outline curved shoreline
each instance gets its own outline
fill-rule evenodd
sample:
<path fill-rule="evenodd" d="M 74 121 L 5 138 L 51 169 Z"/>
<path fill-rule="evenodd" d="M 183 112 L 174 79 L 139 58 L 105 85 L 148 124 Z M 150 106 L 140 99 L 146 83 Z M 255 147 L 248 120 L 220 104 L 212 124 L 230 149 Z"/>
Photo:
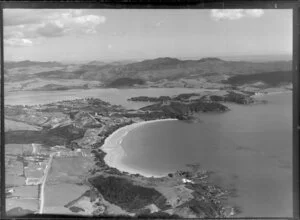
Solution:
<path fill-rule="evenodd" d="M 174 121 L 179 119 L 174 119 L 170 118 L 168 119 L 160 119 L 147 121 L 143 121 L 124 126 L 118 129 L 111 134 L 105 139 L 104 143 L 101 147 L 101 150 L 106 153 L 105 157 L 104 158 L 104 162 L 110 167 L 116 168 L 117 169 L 121 172 L 126 172 L 130 174 L 137 174 L 141 175 L 145 177 L 162 177 L 166 175 L 155 175 L 130 167 L 126 165 L 121 162 L 122 158 L 127 155 L 126 154 L 121 144 L 125 136 L 131 131 L 143 125 L 157 122 L 166 121 Z"/>

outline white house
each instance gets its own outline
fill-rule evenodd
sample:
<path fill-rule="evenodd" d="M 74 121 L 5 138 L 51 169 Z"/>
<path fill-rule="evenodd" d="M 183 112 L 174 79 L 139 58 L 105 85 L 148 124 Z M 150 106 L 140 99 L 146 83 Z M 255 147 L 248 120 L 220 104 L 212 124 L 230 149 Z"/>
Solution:
<path fill-rule="evenodd" d="M 184 178 L 182 180 L 183 183 L 190 183 L 194 184 L 195 183 L 191 180 Z"/>

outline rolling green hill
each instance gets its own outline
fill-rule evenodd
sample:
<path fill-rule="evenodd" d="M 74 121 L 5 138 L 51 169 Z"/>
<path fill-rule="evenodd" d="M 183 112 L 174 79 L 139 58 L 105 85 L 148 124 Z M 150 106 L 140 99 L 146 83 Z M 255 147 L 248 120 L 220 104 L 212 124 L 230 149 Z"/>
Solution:
<path fill-rule="evenodd" d="M 121 62 L 105 63 L 98 61 L 93 61 L 86 64 L 70 65 L 53 62 L 35 62 L 31 61 L 11 62 L 5 63 L 5 80 L 8 82 L 30 80 L 38 78 L 45 80 L 57 80 L 62 79 L 69 80 L 78 79 L 88 81 L 97 81 L 107 87 L 129 87 L 138 84 L 140 85 L 148 82 L 157 83 L 164 81 L 172 82 L 174 85 L 182 80 L 194 81 L 204 80 L 211 83 L 224 83 L 235 84 L 246 83 L 250 80 L 262 79 L 262 81 L 266 81 L 268 85 L 277 85 L 276 81 L 290 82 L 290 78 L 286 77 L 286 72 L 291 71 L 292 61 L 256 62 L 234 61 L 227 61 L 217 58 L 205 58 L 198 60 L 181 60 L 174 58 L 165 57 L 126 64 Z M 273 76 L 277 79 L 270 79 L 271 75 Z"/>

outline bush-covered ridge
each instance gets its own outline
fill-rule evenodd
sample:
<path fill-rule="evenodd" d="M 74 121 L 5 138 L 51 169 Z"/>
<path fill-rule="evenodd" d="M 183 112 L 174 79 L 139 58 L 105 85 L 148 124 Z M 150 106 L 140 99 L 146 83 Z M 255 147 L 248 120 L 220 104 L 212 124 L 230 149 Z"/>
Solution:
<path fill-rule="evenodd" d="M 141 209 L 150 204 L 154 204 L 161 209 L 165 209 L 169 207 L 166 204 L 166 198 L 159 192 L 152 188 L 148 188 L 137 185 L 132 184 L 129 180 L 119 177 L 109 176 L 110 177 L 97 176 L 89 179 L 90 183 L 95 187 L 96 187 L 106 200 L 121 207 L 122 208 L 127 211 L 135 211 Z"/>
<path fill-rule="evenodd" d="M 227 83 L 233 85 L 238 85 L 249 84 L 258 82 L 262 82 L 268 85 L 269 86 L 278 86 L 285 83 L 292 83 L 292 71 L 277 71 L 275 72 L 271 72 L 259 73 L 247 75 L 239 75 L 233 76 L 222 82 Z"/>
<path fill-rule="evenodd" d="M 135 78 L 130 78 L 126 77 L 124 78 L 119 78 L 115 80 L 112 81 L 105 86 L 107 87 L 111 87 L 115 88 L 122 87 L 130 87 L 134 85 L 141 85 L 145 84 L 145 81 L 141 79 Z"/>

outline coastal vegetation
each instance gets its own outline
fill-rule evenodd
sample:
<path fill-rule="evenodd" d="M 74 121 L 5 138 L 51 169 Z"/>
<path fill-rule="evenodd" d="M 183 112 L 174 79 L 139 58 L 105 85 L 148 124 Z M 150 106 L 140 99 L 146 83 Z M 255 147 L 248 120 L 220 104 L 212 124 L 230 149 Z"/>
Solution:
<path fill-rule="evenodd" d="M 223 83 L 227 83 L 233 85 L 238 85 L 249 84 L 258 82 L 262 82 L 263 83 L 262 87 L 274 87 L 287 83 L 292 83 L 292 71 L 276 71 L 272 72 L 266 72 L 253 74 L 247 75 L 239 75 L 233 76 L 223 81 Z"/>
<path fill-rule="evenodd" d="M 141 110 L 146 111 L 155 111 L 159 112 L 160 111 L 171 118 L 185 119 L 185 117 L 194 113 L 199 112 L 224 112 L 230 109 L 222 104 L 215 102 L 204 102 L 197 100 L 190 103 L 184 103 L 173 101 L 172 101 L 167 104 L 161 103 L 155 104 L 141 108 Z"/>
<path fill-rule="evenodd" d="M 118 205 L 124 209 L 131 212 L 136 211 L 143 208 L 148 205 L 154 204 L 161 209 L 165 209 L 170 207 L 166 205 L 166 198 L 153 188 L 146 188 L 138 185 L 134 185 L 133 183 L 126 179 L 118 177 L 110 176 L 108 177 L 99 176 L 88 179 L 94 187 L 95 186 L 103 196 L 104 198 L 110 202 Z"/>
<path fill-rule="evenodd" d="M 135 85 L 141 85 L 145 84 L 145 81 L 141 79 L 133 78 L 119 78 L 117 79 L 112 81 L 107 84 L 106 87 L 114 88 L 125 87 L 131 87 Z"/>
<path fill-rule="evenodd" d="M 221 96 L 215 95 L 209 97 L 211 101 L 215 101 L 232 102 L 238 104 L 247 104 L 254 103 L 254 100 L 250 95 L 254 94 L 252 93 L 248 93 L 244 94 L 235 92 L 233 91 L 229 91 L 225 96 Z"/>
<path fill-rule="evenodd" d="M 6 106 L 5 109 L 7 118 L 39 126 L 42 130 L 34 131 L 6 131 L 6 143 L 34 144 L 41 144 L 45 147 L 63 146 L 64 151 L 59 154 L 71 157 L 88 149 L 93 156 L 94 164 L 87 170 L 86 179 L 82 182 L 78 182 L 80 178 L 71 176 L 63 177 L 68 180 L 76 180 L 76 187 L 84 185 L 98 192 L 92 196 L 99 202 L 93 205 L 95 213 L 103 213 L 95 210 L 106 210 L 110 207 L 119 208 L 116 212 L 122 215 L 127 211 L 137 216 L 165 217 L 176 216 L 184 217 L 191 216 L 199 217 L 204 216 L 209 217 L 226 216 L 222 211 L 222 203 L 216 192 L 223 191 L 214 187 L 204 187 L 209 184 L 204 181 L 207 177 L 207 173 L 195 169 L 191 171 L 174 173 L 162 178 L 149 178 L 136 174 L 130 174 L 108 166 L 104 159 L 106 154 L 101 148 L 108 136 L 121 127 L 137 122 L 155 119 L 176 118 L 183 120 L 188 120 L 190 115 L 199 111 L 215 111 L 222 112 L 229 109 L 221 103 L 198 99 L 187 101 L 188 98 L 194 97 L 195 93 L 191 95 L 180 95 L 178 99 L 158 102 L 135 111 L 125 109 L 120 106 L 110 104 L 99 99 L 81 99 L 65 101 L 35 106 Z M 177 191 L 171 192 L 180 199 L 174 205 L 174 197 L 166 196 L 160 186 L 172 191 L 174 186 L 181 187 L 183 191 Z M 76 205 L 72 205 L 70 211 L 76 213 L 86 212 L 86 206 L 81 206 L 79 201 Z M 196 191 L 201 185 L 203 190 L 199 193 L 193 194 L 194 201 L 187 190 Z M 70 172 L 75 173 L 70 165 L 64 168 L 60 166 L 55 169 L 66 169 Z M 191 182 L 194 182 L 194 186 L 190 186 L 191 183 L 182 182 L 182 178 L 189 178 Z M 182 193 L 185 199 L 181 200 L 178 193 Z M 48 181 L 55 181 L 50 175 Z M 82 163 L 87 159 L 81 159 Z"/>
<path fill-rule="evenodd" d="M 158 102 L 171 100 L 172 99 L 168 96 L 153 97 L 143 96 L 139 96 L 137 97 L 133 97 L 128 99 L 128 101 L 133 101 L 148 102 Z"/>
<path fill-rule="evenodd" d="M 144 102 L 161 102 L 165 104 L 165 105 L 171 101 L 175 102 L 179 102 L 189 104 L 197 102 L 198 104 L 201 103 L 224 102 L 230 102 L 238 104 L 247 104 L 254 103 L 255 100 L 251 97 L 251 96 L 255 94 L 254 92 L 245 91 L 233 90 L 228 90 L 220 94 L 220 92 L 212 92 L 203 95 L 199 93 L 188 93 L 180 94 L 176 96 L 172 97 L 167 96 L 153 97 L 142 96 L 134 97 L 128 99 L 129 101 Z"/>
<path fill-rule="evenodd" d="M 85 130 L 80 128 L 78 128 L 72 125 L 66 125 L 68 126 L 64 126 L 51 129 L 44 129 L 40 131 L 21 130 L 17 131 L 7 131 L 5 134 L 5 138 L 6 144 L 14 143 L 15 144 L 30 144 L 32 143 L 43 144 L 47 146 L 64 145 L 69 145 L 73 139 L 74 140 L 84 137 Z"/>
<path fill-rule="evenodd" d="M 238 104 L 251 104 L 257 102 L 251 96 L 255 93 L 251 92 L 234 90 L 229 90 L 221 92 L 212 92 L 203 94 L 197 93 L 187 93 L 181 94 L 171 97 L 167 96 L 153 97 L 141 96 L 135 97 L 131 97 L 128 101 L 145 102 L 145 101 L 155 103 L 139 109 L 143 111 L 148 111 L 148 117 L 151 117 L 154 113 L 156 118 L 165 118 L 163 117 L 176 118 L 182 120 L 186 120 L 191 119 L 194 113 L 201 112 L 224 112 L 230 110 L 225 104 L 226 102 L 230 102 Z M 142 112 L 132 114 L 137 117 L 141 117 Z M 126 114 L 127 117 L 131 114 Z"/>
<path fill-rule="evenodd" d="M 222 93 L 222 94 L 213 92 L 208 94 L 192 93 L 179 94 L 173 97 L 166 96 L 154 97 L 141 96 L 129 98 L 132 101 L 148 101 L 153 103 L 136 111 L 127 110 L 119 106 L 113 105 L 99 99 L 89 98 L 70 101 L 62 101 L 39 106 L 5 106 L 6 118 L 13 120 L 27 123 L 36 126 L 40 126 L 42 130 L 12 130 L 6 132 L 6 143 L 13 143 L 17 144 L 24 143 L 36 143 L 43 144 L 47 146 L 61 145 L 65 145 L 72 148 L 76 148 L 80 147 L 73 141 L 83 137 L 87 129 L 94 128 L 100 128 L 104 126 L 104 117 L 107 122 L 112 121 L 122 121 L 105 127 L 105 133 L 104 138 L 120 127 L 133 123 L 133 119 L 138 118 L 145 121 L 150 120 L 169 118 L 175 118 L 181 120 L 189 120 L 193 118 L 193 114 L 199 112 L 225 112 L 230 109 L 224 103 L 229 102 L 240 104 L 250 104 L 256 102 L 252 97 L 253 93 L 233 90 L 229 90 Z"/>

